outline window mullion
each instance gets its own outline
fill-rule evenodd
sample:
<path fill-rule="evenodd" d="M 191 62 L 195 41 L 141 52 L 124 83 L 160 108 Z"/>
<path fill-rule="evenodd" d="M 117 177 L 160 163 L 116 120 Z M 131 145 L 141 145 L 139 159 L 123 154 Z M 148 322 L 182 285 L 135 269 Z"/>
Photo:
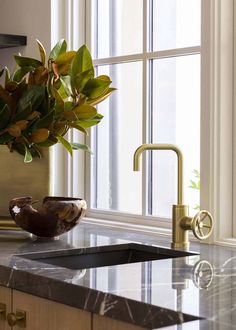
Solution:
<path fill-rule="evenodd" d="M 148 130 L 148 110 L 147 103 L 148 105 L 147 92 L 147 87 L 148 65 L 148 61 L 146 57 L 147 56 L 143 56 L 143 70 L 142 74 L 143 74 L 142 80 L 143 86 L 143 117 L 142 119 L 143 123 L 142 141 L 143 143 L 147 143 Z M 143 167 L 142 174 L 142 214 L 144 217 L 147 213 L 148 209 L 148 202 L 147 193 L 148 189 L 147 180 L 148 177 L 146 155 L 145 153 L 143 156 L 142 169 Z M 147 48 L 148 32 L 149 34 L 148 27 L 148 0 L 143 0 L 143 53 L 144 55 L 147 53 Z"/>
<path fill-rule="evenodd" d="M 184 56 L 199 54 L 201 50 L 201 46 L 195 46 L 193 47 L 179 48 L 160 51 L 148 52 L 147 49 L 144 53 L 138 54 L 134 54 L 117 56 L 113 56 L 105 58 L 94 59 L 93 62 L 94 66 L 110 64 L 123 63 L 135 61 L 141 61 L 141 60 L 169 58 L 173 57 Z"/>

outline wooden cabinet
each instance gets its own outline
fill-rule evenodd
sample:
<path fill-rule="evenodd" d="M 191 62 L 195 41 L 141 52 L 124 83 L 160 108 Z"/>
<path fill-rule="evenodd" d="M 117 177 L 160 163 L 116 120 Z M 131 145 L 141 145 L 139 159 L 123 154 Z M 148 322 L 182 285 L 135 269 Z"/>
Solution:
<path fill-rule="evenodd" d="M 13 313 L 16 309 L 20 309 L 26 311 L 26 330 L 83 330 L 91 330 L 91 313 L 84 311 L 65 305 L 31 295 L 14 290 L 13 291 Z M 22 330 L 22 327 L 16 325 L 13 330 Z"/>
<path fill-rule="evenodd" d="M 16 310 L 21 310 L 26 312 L 26 327 L 23 327 L 17 324 L 11 328 L 3 314 L 0 320 L 0 330 L 65 330 L 91 330 L 91 313 L 84 311 L 65 305 L 18 291 L 3 287 L 0 286 L 0 304 L 6 304 L 6 316 L 11 313 L 16 314 Z"/>
<path fill-rule="evenodd" d="M 0 286 L 0 304 L 2 313 L 0 313 L 0 330 L 8 330 L 12 329 L 8 326 L 8 324 L 6 320 L 6 314 L 10 312 L 11 310 L 11 303 L 12 299 L 11 298 L 12 290 L 8 288 Z M 4 308 L 6 308 L 6 312 L 3 311 Z"/>
<path fill-rule="evenodd" d="M 93 314 L 93 326 L 92 330 L 103 330 L 107 329 L 112 330 L 145 330 L 144 328 L 133 325 L 128 324 L 124 322 L 119 321 L 105 317 Z"/>
<path fill-rule="evenodd" d="M 107 329 L 112 330 L 143 330 L 144 328 L 122 322 L 94 314 L 62 304 L 21 292 L 0 286 L 0 306 L 6 305 L 6 315 L 0 313 L 0 330 L 103 330 Z M 9 326 L 6 318 L 11 312 L 11 315 L 15 316 L 17 310 L 26 311 L 26 327 L 17 324 L 12 327 Z"/>

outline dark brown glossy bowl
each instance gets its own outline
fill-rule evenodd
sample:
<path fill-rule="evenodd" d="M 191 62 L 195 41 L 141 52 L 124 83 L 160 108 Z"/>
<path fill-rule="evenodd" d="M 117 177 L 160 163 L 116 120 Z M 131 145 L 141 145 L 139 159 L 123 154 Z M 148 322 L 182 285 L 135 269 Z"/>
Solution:
<path fill-rule="evenodd" d="M 32 197 L 26 196 L 28 197 L 20 197 L 12 199 L 9 204 L 9 211 L 12 217 L 18 226 L 38 237 L 42 237 L 46 238 L 58 236 L 70 230 L 77 225 L 84 216 L 87 206 L 85 200 L 77 198 L 65 197 L 52 197 L 46 196 L 43 200 L 42 206 L 36 209 L 32 206 L 34 204 Z"/>

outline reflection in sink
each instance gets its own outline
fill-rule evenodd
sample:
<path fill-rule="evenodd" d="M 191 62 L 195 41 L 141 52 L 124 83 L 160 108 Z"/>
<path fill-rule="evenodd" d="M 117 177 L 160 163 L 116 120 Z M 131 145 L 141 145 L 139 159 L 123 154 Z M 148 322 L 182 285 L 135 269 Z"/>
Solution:
<path fill-rule="evenodd" d="M 133 243 L 127 243 L 129 244 L 124 244 L 109 246 L 104 246 L 78 249 L 35 253 L 18 255 L 18 256 L 44 263 L 56 266 L 77 270 L 124 264 L 157 260 L 164 259 L 190 256 L 196 254 L 183 251 L 172 250 L 153 246 L 150 246 Z"/>

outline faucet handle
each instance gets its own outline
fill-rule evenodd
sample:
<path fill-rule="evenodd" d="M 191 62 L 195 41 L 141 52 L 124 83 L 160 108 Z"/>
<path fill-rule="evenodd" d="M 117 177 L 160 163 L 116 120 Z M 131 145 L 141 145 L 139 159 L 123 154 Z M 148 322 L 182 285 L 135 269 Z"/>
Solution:
<path fill-rule="evenodd" d="M 213 230 L 213 220 L 212 216 L 209 212 L 205 210 L 201 210 L 192 218 L 191 225 L 191 229 L 193 233 L 197 239 L 202 240 L 207 239 L 211 234 Z"/>

